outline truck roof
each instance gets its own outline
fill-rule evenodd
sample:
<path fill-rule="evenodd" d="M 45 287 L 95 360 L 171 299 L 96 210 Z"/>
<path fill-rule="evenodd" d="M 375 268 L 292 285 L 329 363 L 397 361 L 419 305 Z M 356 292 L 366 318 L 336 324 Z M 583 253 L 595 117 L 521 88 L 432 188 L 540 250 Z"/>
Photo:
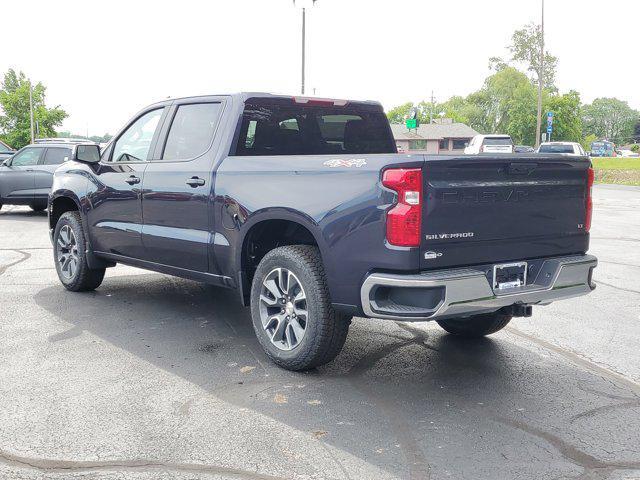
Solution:
<path fill-rule="evenodd" d="M 372 100 L 352 100 L 346 99 L 324 98 L 312 96 L 275 94 L 264 92 L 236 92 L 238 93 L 204 95 L 169 98 L 156 102 L 151 105 L 162 105 L 177 100 L 193 99 L 204 98 L 212 96 L 232 97 L 244 102 L 249 99 L 261 98 L 266 99 L 289 99 L 293 100 L 297 103 L 314 103 L 327 104 L 332 103 L 337 106 L 345 105 L 351 103 L 371 105 L 382 106 L 380 102 Z"/>

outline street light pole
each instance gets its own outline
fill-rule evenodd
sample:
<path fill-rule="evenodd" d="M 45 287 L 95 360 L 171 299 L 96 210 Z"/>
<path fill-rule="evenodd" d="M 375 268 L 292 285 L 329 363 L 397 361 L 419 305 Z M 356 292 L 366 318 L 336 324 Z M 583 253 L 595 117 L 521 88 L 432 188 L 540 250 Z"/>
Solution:
<path fill-rule="evenodd" d="M 302 8 L 302 22 L 301 51 L 301 94 L 304 95 L 305 91 L 305 78 L 306 56 L 306 9 L 305 5 L 309 6 L 308 1 L 302 0 L 303 5 Z M 313 6 L 317 0 L 311 0 L 310 6 Z M 293 0 L 294 6 L 295 6 L 297 0 Z"/>
<path fill-rule="evenodd" d="M 539 61 L 538 84 L 537 118 L 536 137 L 536 148 L 539 147 L 541 138 L 542 109 L 542 92 L 543 86 L 544 64 L 544 0 L 542 0 L 541 36 L 540 55 Z"/>
<path fill-rule="evenodd" d="M 32 93 L 32 87 L 31 80 L 29 80 L 29 96 L 30 118 L 30 131 L 31 141 L 32 145 L 35 142 L 34 127 L 33 102 Z"/>

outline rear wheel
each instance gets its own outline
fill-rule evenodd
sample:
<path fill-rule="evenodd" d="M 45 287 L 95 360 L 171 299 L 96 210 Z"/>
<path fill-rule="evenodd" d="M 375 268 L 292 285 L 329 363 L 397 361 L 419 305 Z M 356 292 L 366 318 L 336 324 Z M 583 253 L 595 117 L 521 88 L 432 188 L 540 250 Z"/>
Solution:
<path fill-rule="evenodd" d="M 456 318 L 436 321 L 440 326 L 449 333 L 465 337 L 476 338 L 492 334 L 504 328 L 512 319 L 512 315 L 505 314 L 499 311 L 495 312 L 464 318 Z"/>
<path fill-rule="evenodd" d="M 254 329 L 260 343 L 267 354 L 274 362 L 285 369 L 297 371 L 313 368 L 327 363 L 334 359 L 343 347 L 351 320 L 337 313 L 331 305 L 322 262 L 317 248 L 305 245 L 278 247 L 266 254 L 258 266 L 254 275 L 251 292 L 251 311 Z"/>
<path fill-rule="evenodd" d="M 93 290 L 101 284 L 105 274 L 105 269 L 93 269 L 89 268 L 86 257 L 86 241 L 81 222 L 79 212 L 65 212 L 58 221 L 54 233 L 54 260 L 59 279 L 65 288 L 72 291 L 86 291 Z"/>

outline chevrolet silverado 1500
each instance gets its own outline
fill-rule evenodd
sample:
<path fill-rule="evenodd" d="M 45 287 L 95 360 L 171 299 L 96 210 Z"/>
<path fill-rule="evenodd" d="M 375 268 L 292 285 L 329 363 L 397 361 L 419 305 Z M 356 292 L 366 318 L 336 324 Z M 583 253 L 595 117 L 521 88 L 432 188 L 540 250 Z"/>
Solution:
<path fill-rule="evenodd" d="M 56 267 L 61 283 L 71 291 L 92 290 L 102 283 L 106 268 L 122 263 L 238 290 L 239 300 L 249 306 L 256 335 L 267 354 L 278 364 L 293 371 L 311 368 L 331 361 L 342 349 L 352 316 L 411 321 L 435 321 L 451 334 L 478 337 L 503 329 L 513 316 L 529 316 L 534 306 L 589 293 L 594 287 L 591 274 L 598 261 L 588 253 L 593 173 L 588 157 L 551 154 L 487 154 L 459 156 L 398 154 L 383 108 L 377 103 L 247 93 L 166 100 L 141 110 L 102 151 L 95 145 L 78 145 L 71 160 L 56 170 L 48 211 Z"/>

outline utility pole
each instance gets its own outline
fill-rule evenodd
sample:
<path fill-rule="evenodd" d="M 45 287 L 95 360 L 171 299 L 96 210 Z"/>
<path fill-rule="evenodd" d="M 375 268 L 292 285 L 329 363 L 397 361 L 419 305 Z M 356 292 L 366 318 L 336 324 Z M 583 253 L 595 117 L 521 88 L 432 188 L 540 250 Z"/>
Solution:
<path fill-rule="evenodd" d="M 536 138 L 536 148 L 539 147 L 541 139 L 542 106 L 542 90 L 543 86 L 544 64 L 544 0 L 542 0 L 541 38 L 539 66 L 538 79 L 538 92 L 537 115 Z"/>
<path fill-rule="evenodd" d="M 431 100 L 429 116 L 430 116 L 429 121 L 430 124 L 434 123 L 433 122 L 433 111 L 435 104 L 434 93 L 432 89 L 431 94 Z"/>
<path fill-rule="evenodd" d="M 29 80 L 29 95 L 30 117 L 30 128 L 31 144 L 35 143 L 34 121 L 33 108 L 32 87 L 31 80 Z"/>

